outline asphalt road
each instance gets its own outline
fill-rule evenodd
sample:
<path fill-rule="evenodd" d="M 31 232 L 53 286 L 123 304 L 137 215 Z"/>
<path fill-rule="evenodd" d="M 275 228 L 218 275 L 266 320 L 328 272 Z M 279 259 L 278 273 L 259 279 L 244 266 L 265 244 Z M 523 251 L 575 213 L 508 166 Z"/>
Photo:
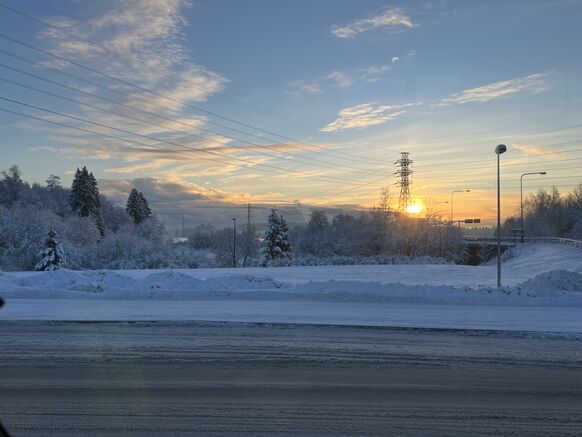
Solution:
<path fill-rule="evenodd" d="M 315 326 L 175 323 L 98 323 L 0 322 L 0 419 L 14 436 L 89 436 L 298 435 L 302 436 L 375 435 L 504 435 L 553 436 L 582 434 L 582 348 L 581 341 L 498 334 Z"/>

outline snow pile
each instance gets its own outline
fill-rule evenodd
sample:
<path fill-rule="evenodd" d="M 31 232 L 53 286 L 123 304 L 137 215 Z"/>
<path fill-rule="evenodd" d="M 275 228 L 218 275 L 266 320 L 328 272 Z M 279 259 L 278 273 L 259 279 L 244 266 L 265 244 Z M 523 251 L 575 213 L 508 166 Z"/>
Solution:
<path fill-rule="evenodd" d="M 542 273 L 522 283 L 521 288 L 528 291 L 534 292 L 538 295 L 541 295 L 547 292 L 558 291 L 578 291 L 582 292 L 582 274 L 576 272 L 565 270 L 553 270 L 548 272 Z"/>
<path fill-rule="evenodd" d="M 133 283 L 128 285 L 128 288 L 136 290 L 193 290 L 197 289 L 202 281 L 184 273 L 172 270 L 166 270 L 151 274 L 142 279 L 138 280 Z"/>
<path fill-rule="evenodd" d="M 21 287 L 32 288 L 34 289 L 47 287 L 47 284 L 51 284 L 53 289 L 62 290 L 84 290 L 90 288 L 92 282 L 88 276 L 82 272 L 66 270 L 62 269 L 63 270 L 57 270 L 49 271 L 28 276 L 21 278 L 18 283 Z"/>
<path fill-rule="evenodd" d="M 136 280 L 132 283 L 120 284 L 114 288 L 140 291 L 141 290 L 156 290 L 168 292 L 173 292 L 178 297 L 183 297 L 188 294 L 216 292 L 238 292 L 268 290 L 272 290 L 281 288 L 283 284 L 267 276 L 243 275 L 227 275 L 219 277 L 204 279 L 199 279 L 185 273 L 173 270 L 167 270 L 151 274 L 141 279 Z"/>
<path fill-rule="evenodd" d="M 360 303 L 494 305 L 541 305 L 582 306 L 582 293 L 567 293 L 562 290 L 582 289 L 582 275 L 566 271 L 538 277 L 519 286 L 510 286 L 501 288 L 486 286 L 481 287 L 455 286 L 443 284 L 428 284 L 336 279 L 324 279 L 301 282 L 280 280 L 268 276 L 250 275 L 227 275 L 204 278 L 194 277 L 183 271 L 167 270 L 136 278 L 113 271 L 93 271 L 81 272 L 60 270 L 40 273 L 22 277 L 18 280 L 5 281 L 7 275 L 0 276 L 0 290 L 5 298 L 43 299 L 53 298 L 104 300 L 214 300 L 299 301 L 340 303 L 345 302 Z"/>

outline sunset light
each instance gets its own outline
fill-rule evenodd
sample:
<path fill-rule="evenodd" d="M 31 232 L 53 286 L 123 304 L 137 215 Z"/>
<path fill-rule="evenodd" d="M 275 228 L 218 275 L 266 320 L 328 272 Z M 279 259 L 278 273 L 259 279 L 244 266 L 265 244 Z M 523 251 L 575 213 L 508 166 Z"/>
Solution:
<path fill-rule="evenodd" d="M 338 437 L 398 435 L 410 436 L 582 435 L 582 24 L 582 0 L 0 0 L 0 419 L 0 436 L 246 436 L 261 435 Z"/>
<path fill-rule="evenodd" d="M 418 203 L 415 203 L 408 206 L 406 211 L 408 214 L 415 215 L 420 214 L 423 210 L 424 209 L 423 205 L 422 205 Z"/>

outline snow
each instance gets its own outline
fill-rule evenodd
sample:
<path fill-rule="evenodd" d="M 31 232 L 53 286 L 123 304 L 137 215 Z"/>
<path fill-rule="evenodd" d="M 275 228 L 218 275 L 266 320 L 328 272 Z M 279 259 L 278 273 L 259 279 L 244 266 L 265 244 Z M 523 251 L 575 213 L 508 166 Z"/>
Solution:
<path fill-rule="evenodd" d="M 553 270 L 553 271 L 542 273 L 528 280 L 521 284 L 521 287 L 526 290 L 535 292 L 538 296 L 545 292 L 560 291 L 582 291 L 582 274 L 565 270 Z"/>
<path fill-rule="evenodd" d="M 5 317 L 11 320 L 43 320 L 110 321 L 145 321 L 218 322 L 308 324 L 387 327 L 508 331 L 541 331 L 547 333 L 563 333 L 572 338 L 582 338 L 582 322 L 579 308 L 555 307 L 550 311 L 545 307 L 437 305 L 420 304 L 416 305 L 396 304 L 381 305 L 366 303 L 313 302 L 242 301 L 229 300 L 193 301 L 162 300 L 120 301 L 106 300 L 92 301 L 90 305 L 79 305 L 77 299 L 18 299 L 6 308 Z"/>
<path fill-rule="evenodd" d="M 582 334 L 582 250 L 567 246 L 536 244 L 517 249 L 503 265 L 503 288 L 495 288 L 496 266 L 423 265 L 339 266 L 227 269 L 100 271 L 68 271 L 0 273 L 0 294 L 8 301 L 1 318 L 16 320 L 171 320 L 312 323 L 435 328 L 556 331 Z"/>

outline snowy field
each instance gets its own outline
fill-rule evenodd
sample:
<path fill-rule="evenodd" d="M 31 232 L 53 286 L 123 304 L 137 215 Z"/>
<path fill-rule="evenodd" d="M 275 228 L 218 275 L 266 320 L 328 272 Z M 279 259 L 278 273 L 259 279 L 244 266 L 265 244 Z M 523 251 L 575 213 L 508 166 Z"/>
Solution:
<path fill-rule="evenodd" d="M 503 264 L 503 288 L 496 289 L 496 266 L 418 265 L 351 266 L 330 266 L 275 268 L 113 271 L 69 271 L 0 273 L 0 293 L 7 302 L 1 318 L 10 320 L 157 321 L 164 320 L 323 324 L 378 326 L 558 332 L 582 335 L 582 250 L 568 246 L 536 244 L 520 248 L 512 258 Z"/>

